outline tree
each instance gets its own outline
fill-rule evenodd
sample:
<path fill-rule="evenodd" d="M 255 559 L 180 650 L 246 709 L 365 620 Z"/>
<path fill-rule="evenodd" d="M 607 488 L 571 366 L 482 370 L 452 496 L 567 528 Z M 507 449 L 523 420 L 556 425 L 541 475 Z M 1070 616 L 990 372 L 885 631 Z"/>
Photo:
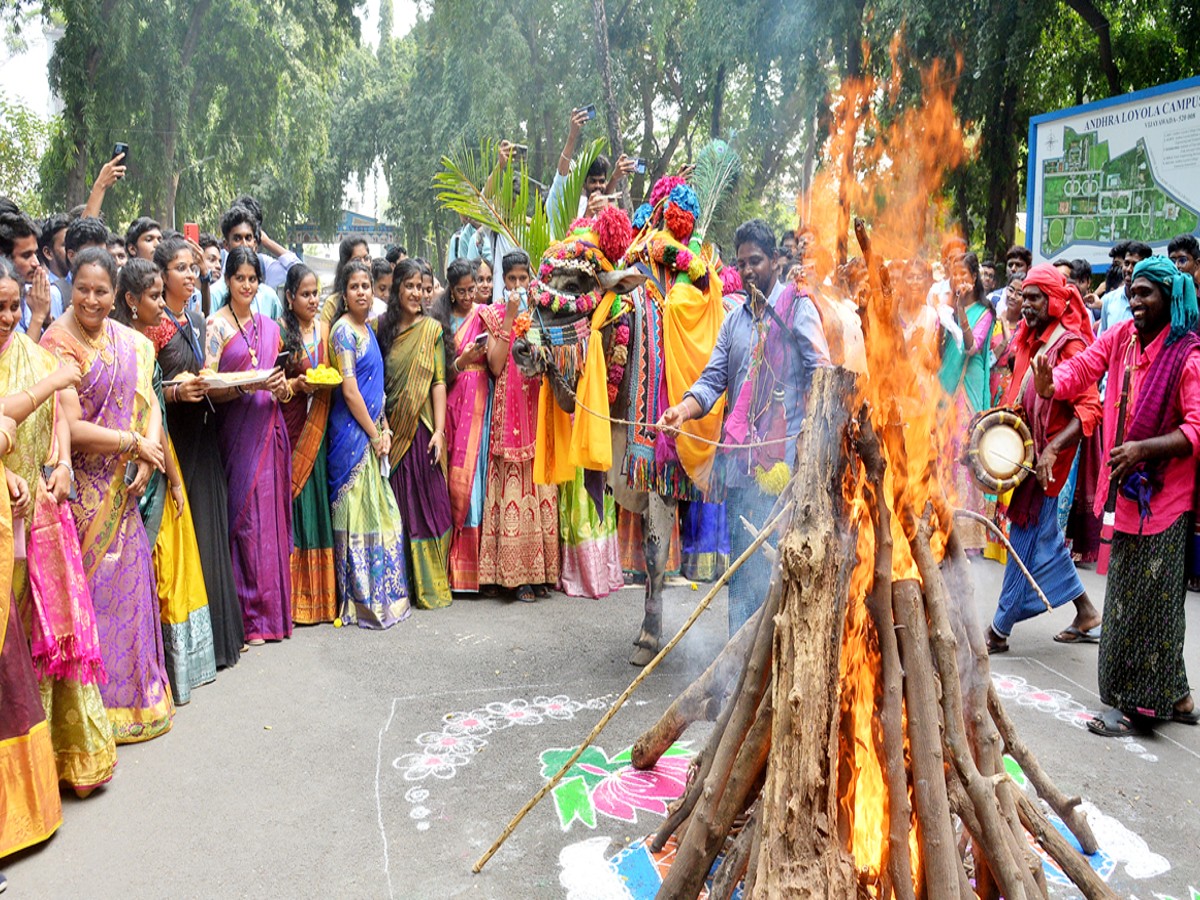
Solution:
<path fill-rule="evenodd" d="M 32 215 L 39 216 L 45 212 L 39 192 L 36 174 L 39 160 L 52 139 L 56 123 L 44 119 L 24 105 L 0 94 L 0 195 L 7 196 Z"/>
<path fill-rule="evenodd" d="M 147 213 L 170 225 L 182 220 L 213 221 L 234 195 L 249 189 L 260 191 L 273 223 L 281 225 L 316 212 L 319 219 L 331 220 L 340 202 L 341 174 L 328 148 L 328 122 L 332 113 L 327 83 L 333 80 L 342 52 L 357 41 L 356 0 L 271 0 L 257 4 L 238 0 L 162 0 L 151 5 L 124 0 L 48 0 L 43 12 L 64 24 L 49 66 L 50 85 L 64 102 L 63 124 L 42 164 L 43 193 L 50 207 L 64 208 L 83 201 L 93 174 L 109 156 L 114 140 L 130 143 L 130 173 L 106 201 L 113 219 Z"/>

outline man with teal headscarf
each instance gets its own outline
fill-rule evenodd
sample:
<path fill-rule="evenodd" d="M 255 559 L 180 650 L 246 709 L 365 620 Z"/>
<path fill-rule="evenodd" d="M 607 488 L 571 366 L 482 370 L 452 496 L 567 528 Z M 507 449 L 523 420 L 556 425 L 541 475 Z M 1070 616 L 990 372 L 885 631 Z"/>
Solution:
<path fill-rule="evenodd" d="M 1105 401 L 1104 442 L 1108 465 L 1102 472 L 1097 492 L 1097 515 L 1104 513 L 1110 479 L 1117 484 L 1112 547 L 1099 656 L 1100 699 L 1111 708 L 1087 724 L 1090 731 L 1103 736 L 1122 736 L 1152 728 L 1156 722 L 1200 723 L 1189 686 L 1183 656 L 1185 596 L 1197 454 L 1200 450 L 1200 341 L 1195 332 L 1200 315 L 1194 282 L 1160 254 L 1137 263 L 1128 289 L 1133 319 L 1108 328 L 1086 351 L 1051 369 L 1044 359 L 1034 362 L 1037 391 L 1046 398 L 1073 399 L 1107 373 L 1108 389 Z M 1126 429 L 1121 436 L 1115 431 L 1122 403 L 1126 406 Z"/>

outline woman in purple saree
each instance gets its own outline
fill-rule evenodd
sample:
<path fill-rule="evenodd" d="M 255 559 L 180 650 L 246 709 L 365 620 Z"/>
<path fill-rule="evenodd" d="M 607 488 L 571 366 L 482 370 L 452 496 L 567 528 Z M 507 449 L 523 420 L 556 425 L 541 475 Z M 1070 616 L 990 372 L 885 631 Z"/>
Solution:
<path fill-rule="evenodd" d="M 43 334 L 41 345 L 63 361 L 77 366 L 83 375 L 77 389 L 62 391 L 62 406 L 70 426 L 73 464 L 78 499 L 71 503 L 81 543 L 83 568 L 91 591 L 103 660 L 108 679 L 99 688 L 117 744 L 146 741 L 170 729 L 174 708 L 165 668 L 159 605 L 150 548 L 137 503 L 154 470 L 163 468 L 160 409 L 153 388 L 154 348 L 150 341 L 108 317 L 115 299 L 116 264 L 105 250 L 89 248 L 79 251 L 74 260 L 72 307 Z"/>
<path fill-rule="evenodd" d="M 277 323 L 251 310 L 263 270 L 256 254 L 237 247 L 226 257 L 225 276 L 230 302 L 207 320 L 206 364 L 221 374 L 255 370 L 275 369 L 265 383 L 212 390 L 208 395 L 219 407 L 219 444 L 228 484 L 229 536 L 234 577 L 243 613 L 246 641 L 252 645 L 287 638 L 292 634 L 290 556 L 293 541 L 291 515 L 291 450 L 280 402 L 290 399 L 284 373 L 273 366 L 282 344 Z"/>

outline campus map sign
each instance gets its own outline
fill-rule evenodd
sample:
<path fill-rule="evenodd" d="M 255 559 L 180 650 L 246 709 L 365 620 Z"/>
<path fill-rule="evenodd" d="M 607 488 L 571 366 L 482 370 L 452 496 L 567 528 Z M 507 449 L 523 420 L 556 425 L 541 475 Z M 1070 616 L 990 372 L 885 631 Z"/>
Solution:
<path fill-rule="evenodd" d="M 1035 263 L 1063 258 L 1085 258 L 1099 271 L 1108 268 L 1108 248 L 1118 240 L 1142 240 L 1161 252 L 1174 235 L 1200 231 L 1200 77 L 1197 77 L 1035 117 L 1030 121 L 1026 235 Z"/>

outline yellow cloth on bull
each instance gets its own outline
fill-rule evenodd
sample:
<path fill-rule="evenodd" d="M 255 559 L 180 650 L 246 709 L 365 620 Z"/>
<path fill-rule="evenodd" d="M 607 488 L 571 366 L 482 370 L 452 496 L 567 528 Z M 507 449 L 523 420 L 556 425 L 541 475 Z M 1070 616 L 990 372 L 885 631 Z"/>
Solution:
<path fill-rule="evenodd" d="M 535 484 L 544 485 L 555 485 L 574 480 L 575 470 L 568 457 L 571 439 L 571 417 L 559 406 L 551 387 L 549 375 L 543 377 L 538 401 L 533 475 Z"/>
<path fill-rule="evenodd" d="M 576 395 L 578 401 L 571 436 L 569 459 L 571 466 L 607 472 L 612 466 L 612 449 L 607 365 L 605 358 L 601 328 L 608 321 L 615 295 L 607 292 L 592 314 L 591 329 L 585 363 L 577 384 Z"/>
<path fill-rule="evenodd" d="M 710 267 L 707 290 L 702 291 L 694 285 L 679 279 L 670 288 L 664 302 L 663 335 L 665 373 L 669 404 L 674 405 L 682 402 L 684 394 L 696 381 L 707 364 L 717 339 L 724 316 L 720 276 Z M 680 461 L 688 475 L 702 491 L 707 491 L 716 449 L 714 445 L 680 436 L 676 441 L 676 448 Z M 687 422 L 681 430 L 686 435 L 693 435 L 714 442 L 719 441 L 726 399 L 722 395 L 707 416 Z"/>

